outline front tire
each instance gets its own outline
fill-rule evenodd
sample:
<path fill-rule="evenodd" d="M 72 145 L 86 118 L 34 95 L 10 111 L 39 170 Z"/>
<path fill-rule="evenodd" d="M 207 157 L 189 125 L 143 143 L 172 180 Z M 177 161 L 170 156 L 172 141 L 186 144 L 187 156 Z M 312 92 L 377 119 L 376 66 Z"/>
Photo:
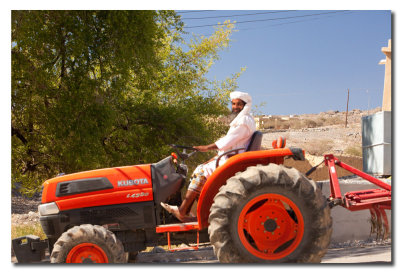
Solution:
<path fill-rule="evenodd" d="M 221 263 L 252 263 L 256 262 L 279 263 L 318 263 L 326 252 L 332 232 L 332 220 L 330 216 L 330 210 L 324 197 L 314 181 L 308 179 L 295 169 L 285 167 L 281 165 L 270 164 L 266 166 L 253 166 L 229 179 L 226 185 L 222 187 L 214 199 L 209 218 L 209 232 L 211 244 L 213 245 L 215 253 Z"/>
<path fill-rule="evenodd" d="M 50 259 L 50 263 L 126 263 L 126 257 L 122 243 L 118 240 L 114 234 L 110 231 L 101 226 L 85 224 L 86 225 L 75 226 L 62 234 L 55 244 Z"/>

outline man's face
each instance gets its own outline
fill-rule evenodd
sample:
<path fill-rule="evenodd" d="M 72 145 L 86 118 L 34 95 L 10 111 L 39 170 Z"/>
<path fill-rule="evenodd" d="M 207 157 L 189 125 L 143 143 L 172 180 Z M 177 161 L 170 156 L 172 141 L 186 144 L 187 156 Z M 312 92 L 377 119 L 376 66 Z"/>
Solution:
<path fill-rule="evenodd" d="M 240 99 L 234 99 L 231 101 L 232 105 L 232 113 L 238 114 L 238 112 L 239 114 L 241 110 L 242 111 L 245 105 L 244 101 L 243 101 Z"/>

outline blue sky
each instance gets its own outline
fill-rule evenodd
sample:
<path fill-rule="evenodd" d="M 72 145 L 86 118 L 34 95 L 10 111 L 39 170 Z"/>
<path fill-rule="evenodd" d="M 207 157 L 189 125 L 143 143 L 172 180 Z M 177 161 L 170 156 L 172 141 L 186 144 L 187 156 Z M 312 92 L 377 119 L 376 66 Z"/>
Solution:
<path fill-rule="evenodd" d="M 238 89 L 251 94 L 256 105 L 266 104 L 258 109 L 258 113 L 279 115 L 292 114 L 317 113 L 332 110 L 346 111 L 347 89 L 350 89 L 349 110 L 356 109 L 368 110 L 381 106 L 385 67 L 377 63 L 386 57 L 381 51 L 391 37 L 392 14 L 390 10 L 355 10 L 333 13 L 337 10 L 305 10 L 284 12 L 261 14 L 254 13 L 272 12 L 272 10 L 245 10 L 218 10 L 197 12 L 196 10 L 177 10 L 185 24 L 188 34 L 185 38 L 190 38 L 192 33 L 210 35 L 213 31 L 213 26 L 193 27 L 214 24 L 228 20 L 237 21 L 236 27 L 238 31 L 233 34 L 231 46 L 220 53 L 220 58 L 212 68 L 208 76 L 211 79 L 222 80 L 246 66 L 245 71 L 238 80 Z M 244 16 L 232 16 L 232 15 L 252 14 Z M 282 19 L 288 17 L 298 17 L 294 18 Z M 239 22 L 254 21 L 247 23 Z"/>

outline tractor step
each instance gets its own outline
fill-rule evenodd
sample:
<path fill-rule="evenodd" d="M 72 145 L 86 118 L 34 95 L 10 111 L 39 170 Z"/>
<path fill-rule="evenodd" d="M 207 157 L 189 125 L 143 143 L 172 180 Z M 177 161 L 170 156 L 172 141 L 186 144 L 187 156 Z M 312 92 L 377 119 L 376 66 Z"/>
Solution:
<path fill-rule="evenodd" d="M 198 222 L 188 222 L 186 223 L 178 223 L 174 224 L 162 225 L 156 227 L 156 232 L 159 233 L 167 233 L 168 245 L 168 250 L 172 252 L 176 251 L 185 250 L 198 250 L 199 248 L 199 227 Z M 185 247 L 172 249 L 171 246 L 170 233 L 173 232 L 179 232 L 188 231 L 191 230 L 197 230 L 197 244 L 194 246 Z"/>
<path fill-rule="evenodd" d="M 165 225 L 161 225 L 156 227 L 156 233 L 173 232 L 185 231 L 197 229 L 199 228 L 198 222 L 188 222 L 186 223 L 177 223 Z"/>

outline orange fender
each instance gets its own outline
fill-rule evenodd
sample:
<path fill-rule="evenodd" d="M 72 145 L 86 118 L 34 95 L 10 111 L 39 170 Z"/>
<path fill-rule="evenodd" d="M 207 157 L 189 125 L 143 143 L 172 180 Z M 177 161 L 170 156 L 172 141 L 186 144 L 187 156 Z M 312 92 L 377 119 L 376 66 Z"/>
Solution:
<path fill-rule="evenodd" d="M 225 185 L 227 180 L 238 172 L 246 170 L 250 166 L 254 166 L 259 164 L 266 165 L 270 163 L 283 164 L 285 156 L 293 155 L 292 151 L 288 148 L 282 148 L 280 149 L 265 150 L 255 151 L 251 151 L 239 154 L 231 157 L 221 166 L 217 168 L 207 180 L 200 194 L 197 207 L 197 216 L 199 225 L 199 229 L 205 228 L 209 225 L 208 220 L 212 203 L 215 196 L 218 192 L 221 186 Z"/>

